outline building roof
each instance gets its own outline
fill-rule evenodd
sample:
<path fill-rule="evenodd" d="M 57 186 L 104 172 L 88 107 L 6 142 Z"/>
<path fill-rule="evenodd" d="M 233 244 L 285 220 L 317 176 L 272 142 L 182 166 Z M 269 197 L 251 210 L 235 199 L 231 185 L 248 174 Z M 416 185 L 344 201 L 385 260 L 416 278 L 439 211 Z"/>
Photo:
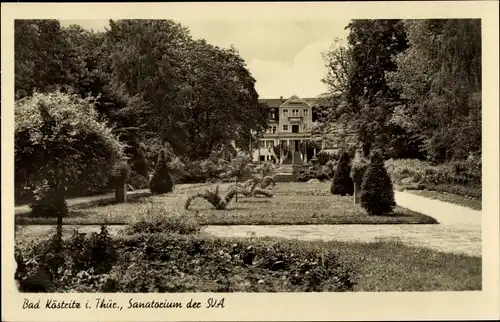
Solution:
<path fill-rule="evenodd" d="M 312 105 L 317 104 L 320 102 L 321 98 L 299 98 L 298 96 L 294 95 L 293 96 L 289 98 L 285 98 L 281 97 L 282 98 L 278 98 L 258 99 L 259 103 L 264 103 L 265 105 L 266 103 L 269 108 L 276 108 L 278 107 L 290 99 L 295 98 L 293 97 L 298 98 L 306 102 L 307 104 Z"/>

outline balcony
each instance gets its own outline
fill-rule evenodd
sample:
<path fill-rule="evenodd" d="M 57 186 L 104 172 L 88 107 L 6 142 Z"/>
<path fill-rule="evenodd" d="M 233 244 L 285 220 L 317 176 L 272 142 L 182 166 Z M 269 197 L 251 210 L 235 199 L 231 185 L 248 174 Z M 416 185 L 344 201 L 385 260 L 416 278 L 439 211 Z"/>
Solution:
<path fill-rule="evenodd" d="M 288 116 L 289 123 L 290 122 L 301 122 L 303 118 L 303 116 L 295 115 L 293 116 Z"/>
<path fill-rule="evenodd" d="M 297 133 L 287 132 L 267 133 L 263 133 L 263 138 L 268 139 L 274 138 L 275 139 L 295 138 L 310 138 L 311 136 L 311 132 L 309 131 L 302 131 Z"/>

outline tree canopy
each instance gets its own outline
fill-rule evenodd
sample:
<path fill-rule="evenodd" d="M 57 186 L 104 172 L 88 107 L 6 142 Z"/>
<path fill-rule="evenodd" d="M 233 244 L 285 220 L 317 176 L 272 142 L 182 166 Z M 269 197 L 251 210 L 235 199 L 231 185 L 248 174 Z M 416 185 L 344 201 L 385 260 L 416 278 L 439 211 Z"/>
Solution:
<path fill-rule="evenodd" d="M 388 156 L 398 158 L 426 158 L 438 162 L 466 158 L 470 152 L 481 152 L 481 29 L 480 20 L 468 19 L 394 20 L 380 20 L 354 20 L 346 28 L 350 31 L 345 45 L 339 40 L 323 55 L 329 72 L 323 81 L 330 87 L 331 107 L 322 119 L 323 123 L 341 122 L 350 130 L 355 131 L 357 139 L 367 157 L 373 148 L 382 148 Z"/>

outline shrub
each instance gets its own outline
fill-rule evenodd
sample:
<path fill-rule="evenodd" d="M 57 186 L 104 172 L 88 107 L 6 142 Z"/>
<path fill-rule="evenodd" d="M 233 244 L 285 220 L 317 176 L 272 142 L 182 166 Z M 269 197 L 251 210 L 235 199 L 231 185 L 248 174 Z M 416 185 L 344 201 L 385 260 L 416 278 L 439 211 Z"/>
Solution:
<path fill-rule="evenodd" d="M 331 160 L 334 160 L 334 156 L 331 154 L 325 151 L 322 151 L 316 155 L 318 165 L 326 165 L 327 162 Z"/>
<path fill-rule="evenodd" d="M 263 177 L 269 177 L 273 175 L 274 171 L 274 169 L 271 163 L 267 163 L 267 162 L 259 166 L 254 170 L 254 173 L 259 175 Z"/>
<path fill-rule="evenodd" d="M 391 213 L 396 204 L 395 202 L 392 182 L 384 166 L 382 156 L 379 150 L 372 151 L 370 163 L 364 174 L 361 187 L 361 194 L 360 198 L 362 207 L 371 215 L 382 215 Z"/>
<path fill-rule="evenodd" d="M 350 174 L 351 178 L 358 188 L 359 187 L 363 184 L 362 183 L 364 174 L 369 165 L 369 161 L 363 157 L 359 155 L 358 155 L 353 159 L 351 167 L 351 172 Z"/>
<path fill-rule="evenodd" d="M 45 216 L 63 216 L 67 211 L 65 197 L 68 191 L 78 185 L 83 185 L 89 190 L 105 185 L 115 164 L 124 158 L 124 147 L 105 122 L 101 121 L 94 107 L 93 98 L 83 99 L 76 95 L 64 94 L 58 91 L 50 93 L 36 93 L 15 102 L 15 178 L 16 188 L 31 191 L 35 199 L 32 209 L 33 214 Z"/>
<path fill-rule="evenodd" d="M 300 182 L 306 182 L 312 179 L 323 180 L 328 180 L 332 178 L 333 176 L 334 171 L 328 166 L 321 166 L 317 165 L 315 166 L 303 167 L 298 170 L 297 173 L 297 180 Z"/>
<path fill-rule="evenodd" d="M 56 277 L 50 287 L 42 290 L 46 292 L 232 292 L 290 292 L 351 291 L 355 284 L 353 269 L 340 260 L 336 252 L 305 242 L 282 240 L 278 241 L 262 240 L 238 240 L 214 238 L 201 235 L 136 234 L 116 237 L 112 240 L 118 256 L 111 256 L 110 260 L 115 264 L 111 269 L 106 265 L 104 269 L 97 272 L 91 269 L 83 271 L 65 270 L 64 277 Z M 29 261 L 33 256 L 17 256 L 21 265 L 26 264 L 38 269 L 40 262 Z M 78 256 L 78 252 L 71 253 L 65 252 L 68 268 L 69 259 Z M 25 280 L 26 274 L 20 271 L 17 278 Z M 16 254 L 26 254 L 16 247 Z"/>
<path fill-rule="evenodd" d="M 170 192 L 173 190 L 173 182 L 170 174 L 165 156 L 164 150 L 161 150 L 158 159 L 154 172 L 150 181 L 149 188 L 152 194 L 162 194 Z"/>
<path fill-rule="evenodd" d="M 350 176 L 351 169 L 350 164 L 350 158 L 348 152 L 343 152 L 338 162 L 337 168 L 331 184 L 331 193 L 335 195 L 352 195 L 354 187 L 353 186 L 353 182 Z"/>
<path fill-rule="evenodd" d="M 129 184 L 135 189 L 145 189 L 149 188 L 149 179 L 146 177 L 136 172 L 132 172 L 129 179 Z"/>
<path fill-rule="evenodd" d="M 130 235 L 144 233 L 150 234 L 157 233 L 180 234 L 194 234 L 200 232 L 200 227 L 197 222 L 190 216 L 186 214 L 174 214 L 176 215 L 166 214 L 167 210 L 157 207 L 152 208 L 148 207 L 144 212 L 142 218 L 135 222 L 126 229 L 125 232 Z"/>
<path fill-rule="evenodd" d="M 456 161 L 434 165 L 429 162 L 413 159 L 407 159 L 387 160 L 386 165 L 387 169 L 391 176 L 393 182 L 406 188 L 410 181 L 412 187 L 419 187 L 431 190 L 453 193 L 472 198 L 481 199 L 481 185 L 482 177 L 481 166 L 481 158 L 470 158 L 466 160 Z"/>
<path fill-rule="evenodd" d="M 16 245 L 15 250 L 17 266 L 15 277 L 19 284 L 20 292 L 54 292 L 60 290 L 66 290 L 69 285 L 88 283 L 92 284 L 96 282 L 90 276 L 104 274 L 110 271 L 118 256 L 117 245 L 109 236 L 107 228 L 103 226 L 100 233 L 93 233 L 89 235 L 81 234 L 76 231 L 68 240 L 63 240 L 57 235 L 26 245 Z"/>
<path fill-rule="evenodd" d="M 222 210 L 227 208 L 227 206 L 232 199 L 238 192 L 236 189 L 229 189 L 223 198 L 219 193 L 219 186 L 217 185 L 214 191 L 208 190 L 202 193 L 197 193 L 189 196 L 185 203 L 185 209 L 187 210 L 194 199 L 199 198 L 204 199 L 210 203 L 211 203 L 214 208 L 218 210 Z"/>

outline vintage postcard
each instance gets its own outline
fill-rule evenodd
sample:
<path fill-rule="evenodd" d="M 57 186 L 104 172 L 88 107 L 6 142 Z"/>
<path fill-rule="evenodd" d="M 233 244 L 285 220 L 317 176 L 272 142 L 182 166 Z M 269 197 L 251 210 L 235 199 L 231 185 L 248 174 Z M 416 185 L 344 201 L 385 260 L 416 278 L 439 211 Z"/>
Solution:
<path fill-rule="evenodd" d="M 498 3 L 493 1 L 456 2 L 176 3 L 2 4 L 2 321 L 205 321 L 494 319 L 499 317 L 499 197 Z"/>

